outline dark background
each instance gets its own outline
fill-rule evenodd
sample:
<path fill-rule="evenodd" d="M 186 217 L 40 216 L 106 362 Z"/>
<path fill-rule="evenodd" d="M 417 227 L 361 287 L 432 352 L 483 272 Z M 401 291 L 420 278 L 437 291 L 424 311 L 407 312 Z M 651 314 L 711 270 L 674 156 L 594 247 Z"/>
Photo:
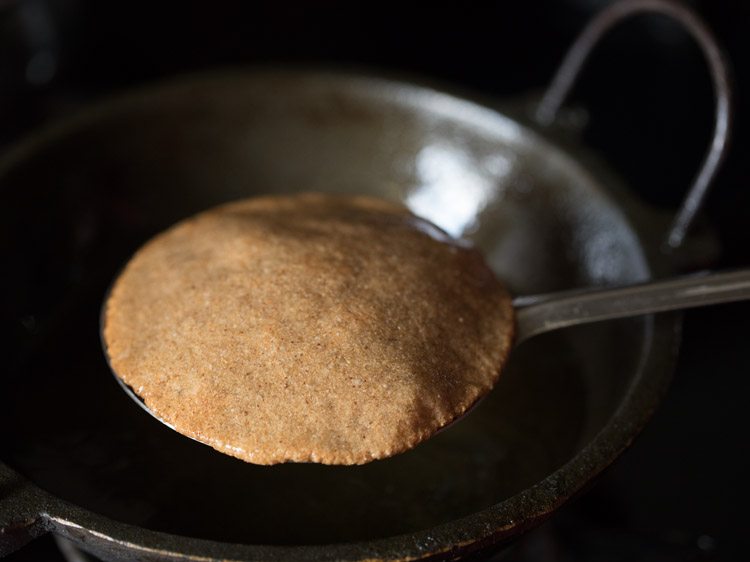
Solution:
<path fill-rule="evenodd" d="M 544 89 L 566 49 L 589 17 L 608 2 L 604 0 L 506 1 L 449 3 L 317 1 L 235 2 L 148 2 L 61 0 L 0 1 L 0 142 L 5 145 L 37 127 L 114 92 L 172 75 L 231 64 L 284 63 L 324 64 L 401 73 L 441 81 L 501 99 L 517 98 Z M 749 469 L 747 404 L 750 398 L 750 305 L 730 305 L 687 313 L 684 343 L 675 381 L 659 412 L 633 447 L 603 478 L 595 488 L 525 540 L 507 559 L 529 561 L 606 560 L 610 561 L 745 560 L 750 542 L 746 513 Z M 708 143 L 712 122 L 712 90 L 701 54 L 688 36 L 672 23 L 658 16 L 640 16 L 618 27 L 597 50 L 573 95 L 573 103 L 588 109 L 589 121 L 583 141 L 607 160 L 644 200 L 664 209 L 675 209 L 694 175 Z M 721 253 L 711 264 L 717 268 L 750 266 L 750 127 L 746 108 L 750 83 L 750 2 L 709 0 L 689 2 L 711 26 L 733 63 L 737 95 L 732 148 L 707 203 L 705 217 L 721 244 Z M 14 561 L 60 559 L 50 538 L 38 540 L 8 559 Z"/>

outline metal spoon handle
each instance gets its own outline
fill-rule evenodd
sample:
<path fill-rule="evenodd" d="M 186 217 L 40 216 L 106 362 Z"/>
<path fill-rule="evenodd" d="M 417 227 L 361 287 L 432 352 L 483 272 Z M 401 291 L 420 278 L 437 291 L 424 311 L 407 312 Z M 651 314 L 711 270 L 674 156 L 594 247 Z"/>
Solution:
<path fill-rule="evenodd" d="M 750 299 L 750 268 L 738 271 L 698 275 L 623 287 L 590 291 L 558 293 L 536 297 L 522 297 L 514 300 L 517 324 L 516 345 L 529 338 L 545 332 L 581 324 L 666 311 L 690 308 Z"/>

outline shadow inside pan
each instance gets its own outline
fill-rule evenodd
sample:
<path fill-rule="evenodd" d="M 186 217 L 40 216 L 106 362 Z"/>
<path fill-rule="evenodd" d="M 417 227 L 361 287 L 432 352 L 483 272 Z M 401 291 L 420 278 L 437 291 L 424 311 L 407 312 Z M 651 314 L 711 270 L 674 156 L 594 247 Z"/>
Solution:
<path fill-rule="evenodd" d="M 156 530 L 221 541 L 263 544 L 310 544 L 371 539 L 426 528 L 464 516 L 508 498 L 548 476 L 576 454 L 612 415 L 637 372 L 646 344 L 642 320 L 625 321 L 543 336 L 519 347 L 496 389 L 464 420 L 410 452 L 357 468 L 307 465 L 253 466 L 182 437 L 147 415 L 123 393 L 107 369 L 97 334 L 101 300 L 115 273 L 142 242 L 183 216 L 240 196 L 300 189 L 369 193 L 403 201 L 451 231 L 472 237 L 484 250 L 493 267 L 517 294 L 601 283 L 629 282 L 648 275 L 638 243 L 612 202 L 558 156 L 539 155 L 535 142 L 509 122 L 476 120 L 463 103 L 416 88 L 401 95 L 338 78 L 267 76 L 260 80 L 231 75 L 141 94 L 49 137 L 18 156 L 0 176 L 5 203 L 0 213 L 0 247 L 8 265 L 0 289 L 8 299 L 2 337 L 6 367 L 0 384 L 1 460 L 59 497 L 118 520 Z"/>

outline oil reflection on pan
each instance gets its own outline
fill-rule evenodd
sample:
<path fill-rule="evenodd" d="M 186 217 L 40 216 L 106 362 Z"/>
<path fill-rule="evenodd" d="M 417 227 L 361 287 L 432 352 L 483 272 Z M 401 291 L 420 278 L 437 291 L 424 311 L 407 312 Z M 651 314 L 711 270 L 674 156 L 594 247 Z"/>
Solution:
<path fill-rule="evenodd" d="M 478 226 L 478 217 L 488 205 L 499 198 L 508 182 L 512 167 L 512 159 L 502 154 L 492 154 L 478 161 L 468 153 L 452 145 L 433 144 L 425 147 L 418 153 L 415 162 L 416 186 L 407 194 L 405 202 L 412 212 L 438 225 L 452 236 L 458 238 L 472 234 Z"/>

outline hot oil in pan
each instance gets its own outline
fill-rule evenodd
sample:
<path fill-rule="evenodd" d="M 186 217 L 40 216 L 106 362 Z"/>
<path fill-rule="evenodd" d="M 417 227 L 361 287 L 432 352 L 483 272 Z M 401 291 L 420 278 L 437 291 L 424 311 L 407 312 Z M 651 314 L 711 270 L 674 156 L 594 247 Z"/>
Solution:
<path fill-rule="evenodd" d="M 45 489 L 65 499 L 112 518 L 166 532 L 232 542 L 286 544 L 348 541 L 396 534 L 440 524 L 491 505 L 539 481 L 570 458 L 578 446 L 585 421 L 585 390 L 574 353 L 559 334 L 543 337 L 516 350 L 511 365 L 492 394 L 464 420 L 408 453 L 359 467 L 303 465 L 254 466 L 229 457 L 183 437 L 148 416 L 123 393 L 107 369 L 98 338 L 98 317 L 101 297 L 117 265 L 103 256 L 90 262 L 103 265 L 52 306 L 47 320 L 32 330 L 33 349 L 23 355 L 2 395 L 2 424 L 15 430 L 5 434 L 4 461 Z"/>
<path fill-rule="evenodd" d="M 618 339 L 608 338 L 601 364 L 582 358 L 565 333 L 544 335 L 515 350 L 509 368 L 492 394 L 466 419 L 408 453 L 360 467 L 333 467 L 313 465 L 252 466 L 185 438 L 148 416 L 122 392 L 106 365 L 99 340 L 99 317 L 103 295 L 120 267 L 140 244 L 181 217 L 217 202 L 210 198 L 221 197 L 188 175 L 175 174 L 161 159 L 157 165 L 133 165 L 132 145 L 122 152 L 116 147 L 83 165 L 75 159 L 93 146 L 110 146 L 95 135 L 93 140 L 83 136 L 56 146 L 4 180 L 7 204 L 0 209 L 0 247 L 7 267 L 0 294 L 9 295 L 7 334 L 1 341 L 11 365 L 3 373 L 0 409 L 2 428 L 2 459 L 38 485 L 64 499 L 120 521 L 177 534 L 231 542 L 270 544 L 326 543 L 394 535 L 443 523 L 492 505 L 538 482 L 566 462 L 610 413 L 620 394 L 610 381 L 629 379 L 618 372 L 606 377 L 601 365 L 617 364 L 626 374 L 630 366 L 609 353 L 613 349 L 630 349 Z M 539 210 L 539 233 L 562 247 L 569 236 Z M 537 276 L 566 286 L 582 281 L 575 267 Z M 538 223 L 525 220 L 535 208 L 529 203 L 513 216 L 526 225 Z M 612 398 L 590 400 L 599 380 Z M 182 185 L 181 196 L 164 197 L 163 186 Z M 535 260 L 525 259 L 516 272 L 520 277 Z M 563 250 L 545 253 L 563 260 Z M 124 135 L 110 135 L 120 143 Z"/>
<path fill-rule="evenodd" d="M 437 525 L 488 507 L 540 481 L 568 460 L 603 419 L 620 393 L 608 381 L 628 377 L 602 377 L 600 364 L 582 358 L 565 333 L 545 335 L 518 348 L 495 391 L 464 420 L 408 453 L 355 468 L 311 465 L 252 466 L 179 435 L 147 415 L 122 392 L 105 363 L 99 339 L 100 300 L 120 267 L 141 243 L 180 217 L 184 210 L 148 200 L 133 208 L 131 186 L 152 184 L 130 181 L 120 168 L 101 166 L 90 179 L 65 171 L 70 158 L 61 157 L 42 166 L 28 166 L 33 174 L 7 177 L 9 209 L 29 209 L 38 227 L 20 237 L 0 236 L 8 273 L 2 280 L 3 294 L 12 296 L 6 316 L 15 322 L 2 342 L 11 361 L 3 376 L 0 398 L 0 422 L 3 426 L 2 459 L 41 487 L 66 500 L 118 520 L 165 532 L 230 542 L 270 544 L 328 543 L 386 536 Z M 0 211 L 0 226 L 17 235 L 28 222 L 24 214 Z M 597 392 L 595 380 L 612 391 L 612 400 L 587 399 Z M 615 361 L 607 344 L 605 366 Z M 564 239 L 559 230 L 549 231 L 553 240 Z"/>

